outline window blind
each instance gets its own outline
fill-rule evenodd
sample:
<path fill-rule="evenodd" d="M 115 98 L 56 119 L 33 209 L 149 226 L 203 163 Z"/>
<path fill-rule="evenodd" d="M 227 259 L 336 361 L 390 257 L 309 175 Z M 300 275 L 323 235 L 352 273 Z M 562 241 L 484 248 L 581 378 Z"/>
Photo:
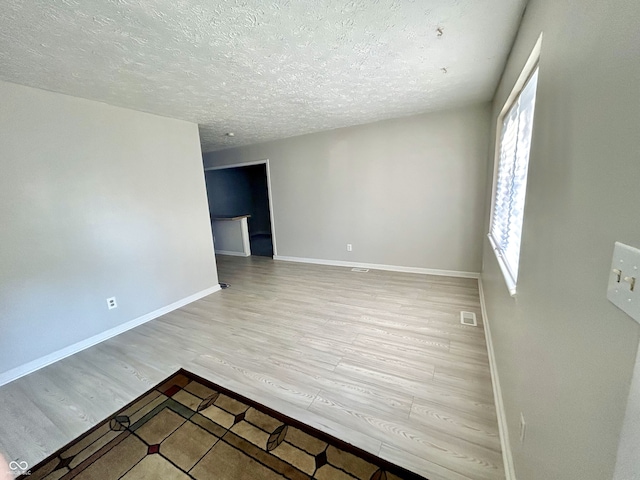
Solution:
<path fill-rule="evenodd" d="M 520 93 L 504 116 L 501 128 L 497 173 L 489 237 L 505 275 L 511 293 L 515 294 L 515 286 L 517 282 L 526 188 L 529 157 L 530 152 L 536 93 L 538 69 L 536 68 Z"/>

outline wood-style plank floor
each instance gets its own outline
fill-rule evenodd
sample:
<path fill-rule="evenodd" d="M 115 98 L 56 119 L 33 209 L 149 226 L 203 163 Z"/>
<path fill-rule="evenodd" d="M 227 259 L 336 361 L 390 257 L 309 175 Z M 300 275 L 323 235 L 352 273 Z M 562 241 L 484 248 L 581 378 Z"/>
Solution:
<path fill-rule="evenodd" d="M 356 273 L 347 268 L 279 262 L 263 257 L 218 257 L 219 278 L 232 286 L 22 378 L 0 388 L 0 449 L 11 459 L 35 464 L 181 367 L 434 480 L 504 479 L 504 472 L 476 280 L 378 271 Z M 462 326 L 459 319 L 461 309 L 477 313 L 478 327 Z"/>

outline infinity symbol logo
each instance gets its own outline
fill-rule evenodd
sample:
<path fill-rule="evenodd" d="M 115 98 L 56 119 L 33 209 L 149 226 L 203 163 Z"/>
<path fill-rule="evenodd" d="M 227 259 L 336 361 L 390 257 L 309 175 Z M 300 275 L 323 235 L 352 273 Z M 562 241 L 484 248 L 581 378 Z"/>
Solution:
<path fill-rule="evenodd" d="M 16 461 L 11 461 L 9 464 L 9 468 L 12 470 L 19 470 L 23 471 L 28 469 L 28 463 L 25 461 L 20 462 Z"/>

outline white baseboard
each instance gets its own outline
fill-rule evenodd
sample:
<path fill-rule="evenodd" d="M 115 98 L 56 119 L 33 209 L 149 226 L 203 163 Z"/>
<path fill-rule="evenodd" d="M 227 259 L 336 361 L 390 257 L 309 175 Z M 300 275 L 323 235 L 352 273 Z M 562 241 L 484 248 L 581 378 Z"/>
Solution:
<path fill-rule="evenodd" d="M 236 256 L 247 257 L 251 255 L 244 252 L 240 252 L 221 250 L 215 250 L 215 254 L 218 255 L 225 255 Z"/>
<path fill-rule="evenodd" d="M 115 327 L 69 346 L 7 371 L 0 374 L 0 386 L 4 385 L 10 382 L 65 358 L 88 348 L 126 331 L 159 317 L 206 296 L 221 290 L 220 284 L 214 286 L 177 301 L 171 304 Z"/>
<path fill-rule="evenodd" d="M 274 255 L 274 260 L 288 261 L 291 262 L 316 264 L 334 266 L 364 268 L 379 270 L 420 274 L 478 279 L 481 274 L 474 272 L 469 272 L 449 270 L 430 269 L 426 268 L 388 265 L 353 262 L 333 260 L 316 259 L 308 258 Z"/>
<path fill-rule="evenodd" d="M 482 281 L 482 279 L 478 277 L 479 293 L 480 297 L 481 309 L 484 325 L 485 338 L 487 346 L 493 389 L 502 453 L 506 480 L 516 480 L 516 477 L 510 444 L 506 417 L 495 357 L 486 306 Z"/>

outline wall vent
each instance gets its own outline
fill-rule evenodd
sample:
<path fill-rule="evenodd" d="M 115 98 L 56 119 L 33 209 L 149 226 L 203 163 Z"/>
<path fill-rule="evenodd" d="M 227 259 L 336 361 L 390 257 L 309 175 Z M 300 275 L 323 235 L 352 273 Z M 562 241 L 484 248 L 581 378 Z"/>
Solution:
<path fill-rule="evenodd" d="M 463 325 L 473 326 L 477 326 L 477 322 L 476 315 L 474 312 L 462 311 L 460 313 L 460 320 Z"/>
<path fill-rule="evenodd" d="M 354 272 L 365 273 L 369 271 L 369 269 L 365 268 L 361 268 L 355 267 L 357 268 L 353 268 L 350 270 Z"/>

